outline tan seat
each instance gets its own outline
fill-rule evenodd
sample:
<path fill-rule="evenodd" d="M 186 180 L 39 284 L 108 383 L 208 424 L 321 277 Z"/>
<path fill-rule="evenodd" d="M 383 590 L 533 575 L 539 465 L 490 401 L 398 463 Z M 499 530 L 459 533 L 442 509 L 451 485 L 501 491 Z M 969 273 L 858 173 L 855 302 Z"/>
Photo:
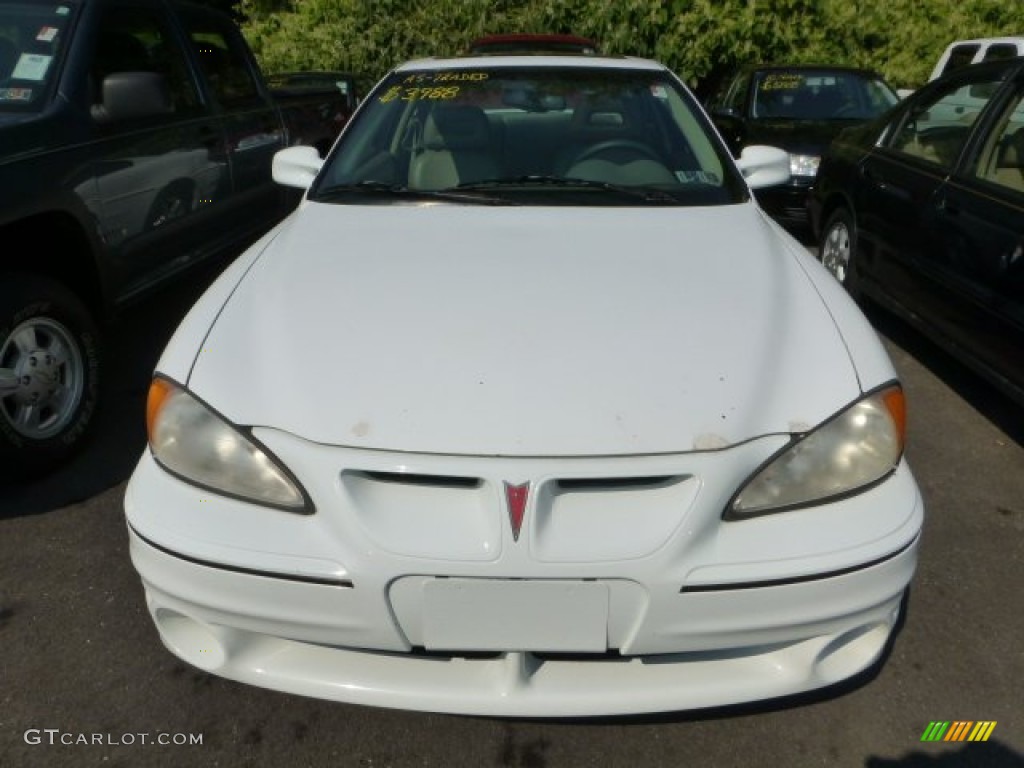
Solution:
<path fill-rule="evenodd" d="M 1024 192 L 1024 128 L 1019 128 L 1012 134 L 1008 134 L 1003 137 L 998 148 L 995 168 L 990 178 L 994 182 L 1005 187 Z"/>
<path fill-rule="evenodd" d="M 461 184 L 498 178 L 502 175 L 495 157 L 489 122 L 482 109 L 471 105 L 456 105 L 438 104 L 425 119 L 420 147 L 414 149 L 409 168 L 409 184 L 410 188 L 434 190 L 455 187 Z"/>

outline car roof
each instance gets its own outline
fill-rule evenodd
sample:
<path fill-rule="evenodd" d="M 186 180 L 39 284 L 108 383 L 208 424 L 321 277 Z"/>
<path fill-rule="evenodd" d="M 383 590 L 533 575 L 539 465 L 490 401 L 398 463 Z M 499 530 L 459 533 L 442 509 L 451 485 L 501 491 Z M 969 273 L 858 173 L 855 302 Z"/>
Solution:
<path fill-rule="evenodd" d="M 594 55 L 598 53 L 598 46 L 595 40 L 570 34 L 497 34 L 484 36 L 474 40 L 469 47 L 471 53 L 480 55 L 514 53 L 528 54 L 549 53 L 573 53 L 587 55 Z"/>
<path fill-rule="evenodd" d="M 832 72 L 837 73 L 859 74 L 870 77 L 881 78 L 881 74 L 877 71 L 861 67 L 829 64 L 800 63 L 796 64 L 772 63 L 773 64 L 750 65 L 744 69 L 748 72 L 797 71 Z"/>
<path fill-rule="evenodd" d="M 1002 36 L 998 37 L 993 37 L 975 38 L 955 40 L 946 46 L 947 50 L 959 45 L 968 44 L 1024 44 L 1024 36 Z"/>
<path fill-rule="evenodd" d="M 437 69 L 441 68 L 452 69 L 493 68 L 497 67 L 526 69 L 537 68 L 566 67 L 586 69 L 638 69 L 654 71 L 667 71 L 667 67 L 659 62 L 653 60 L 635 57 L 598 55 L 553 55 L 549 54 L 524 56 L 511 54 L 481 56 L 477 55 L 445 58 L 427 58 L 408 61 L 395 68 L 395 72 L 405 72 Z"/>
<path fill-rule="evenodd" d="M 288 79 L 292 78 L 299 79 L 326 79 L 330 78 L 339 79 L 354 79 L 354 73 L 348 71 L 316 70 L 291 70 L 287 71 L 272 72 L 265 75 L 266 79 Z"/>
<path fill-rule="evenodd" d="M 925 84 L 919 91 L 928 88 L 932 88 L 934 83 L 940 83 L 966 75 L 972 77 L 971 73 L 988 71 L 997 72 L 1004 72 L 1005 79 L 1024 69 L 1024 57 L 1012 57 L 1004 59 L 996 59 L 969 64 L 949 71 Z"/>

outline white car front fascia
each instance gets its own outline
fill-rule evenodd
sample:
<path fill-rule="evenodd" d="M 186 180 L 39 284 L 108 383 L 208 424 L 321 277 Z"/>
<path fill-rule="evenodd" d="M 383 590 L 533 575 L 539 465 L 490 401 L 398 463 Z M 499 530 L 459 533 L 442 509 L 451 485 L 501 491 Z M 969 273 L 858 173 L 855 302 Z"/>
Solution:
<path fill-rule="evenodd" d="M 125 499 L 135 565 L 146 588 L 148 606 L 168 648 L 196 666 L 224 676 L 295 693 L 362 703 L 454 712 L 531 715 L 612 714 L 717 705 L 793 693 L 848 677 L 877 658 L 896 619 L 901 595 L 913 572 L 923 511 L 917 489 L 905 464 L 883 484 L 837 503 L 734 523 L 721 522 L 721 507 L 744 470 L 779 445 L 780 438 L 768 438 L 716 452 L 641 458 L 515 459 L 407 455 L 322 447 L 279 432 L 259 430 L 260 437 L 293 466 L 302 466 L 322 512 L 303 517 L 207 494 L 165 473 L 145 454 L 133 477 Z M 431 574 L 470 580 L 478 589 L 494 578 L 495 596 L 515 582 L 603 585 L 608 593 L 608 647 L 622 651 L 622 660 L 561 661 L 516 652 L 478 661 L 420 657 L 408 651 L 432 643 L 421 598 Z M 641 494 L 584 536 L 567 536 L 549 521 L 545 490 L 560 476 L 611 476 L 677 472 L 685 477 L 648 507 Z M 465 520 L 451 520 L 451 500 L 417 490 L 421 502 L 399 520 L 375 502 L 387 500 L 355 493 L 338 470 L 356 474 L 400 468 L 415 472 L 482 476 L 476 492 L 485 504 Z M 517 544 L 503 527 L 488 533 L 487 521 L 500 522 L 501 480 L 507 478 L 536 480 L 523 537 Z M 476 553 L 453 558 L 453 538 L 465 545 L 468 531 L 483 534 Z M 646 654 L 679 654 L 648 660 Z M 422 536 L 410 536 L 411 520 Z"/>
<path fill-rule="evenodd" d="M 789 441 L 895 375 L 871 327 L 819 266 L 751 204 L 701 209 L 484 208 L 444 205 L 343 207 L 306 202 L 285 224 L 232 266 L 188 315 L 158 367 L 253 435 L 302 478 L 318 513 L 299 516 L 203 490 L 164 472 L 146 452 L 124 497 L 133 559 L 145 585 L 148 607 L 167 647 L 191 664 L 226 677 L 304 695 L 388 706 L 494 715 L 601 715 L 703 707 L 791 694 L 850 677 L 882 654 L 914 568 L 923 508 L 914 480 L 903 461 L 885 481 L 841 500 L 739 522 L 723 522 L 722 511 L 737 487 Z M 445 581 L 470 586 L 479 604 L 527 590 L 541 602 L 535 617 L 571 604 L 551 597 L 578 584 L 588 605 L 606 593 L 607 646 L 624 655 L 565 660 L 511 649 L 483 658 L 418 654 L 418 647 L 451 644 L 421 600 Z M 504 495 L 508 482 L 532 484 L 522 529 L 514 535 Z M 472 611 L 455 614 L 467 636 L 485 629 Z M 399 482 L 409 476 L 441 479 L 432 486 Z"/>

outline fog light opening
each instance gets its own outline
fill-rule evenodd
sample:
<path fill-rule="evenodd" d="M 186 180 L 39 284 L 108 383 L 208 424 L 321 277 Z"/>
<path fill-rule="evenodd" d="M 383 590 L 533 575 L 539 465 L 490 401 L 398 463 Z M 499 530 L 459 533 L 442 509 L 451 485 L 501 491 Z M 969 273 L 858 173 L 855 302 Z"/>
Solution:
<path fill-rule="evenodd" d="M 223 666 L 227 657 L 224 647 L 213 631 L 196 621 L 182 614 L 160 607 L 154 613 L 154 619 L 163 641 L 172 652 L 190 664 L 206 671 L 213 671 Z"/>
<path fill-rule="evenodd" d="M 815 662 L 814 669 L 817 677 L 827 683 L 837 682 L 848 678 L 865 669 L 879 657 L 883 650 L 893 625 L 887 621 L 874 624 L 863 626 L 845 633 L 829 642 L 819 653 Z"/>

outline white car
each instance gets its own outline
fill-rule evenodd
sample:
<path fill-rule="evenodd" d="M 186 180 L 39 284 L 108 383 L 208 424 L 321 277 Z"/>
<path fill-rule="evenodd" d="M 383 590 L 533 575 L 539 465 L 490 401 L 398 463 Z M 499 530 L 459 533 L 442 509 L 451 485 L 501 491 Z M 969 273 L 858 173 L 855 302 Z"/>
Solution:
<path fill-rule="evenodd" d="M 924 506 L 903 454 L 906 406 L 894 369 L 872 328 L 833 277 L 756 206 L 749 188 L 786 179 L 789 159 L 781 150 L 753 146 L 735 163 L 691 93 L 664 65 L 634 58 L 511 55 L 417 61 L 396 68 L 369 94 L 325 162 L 307 147 L 289 148 L 275 157 L 275 178 L 309 190 L 298 210 L 231 265 L 188 314 L 158 363 L 147 406 L 149 445 L 128 486 L 125 502 L 132 560 L 143 581 L 149 610 L 165 646 L 190 664 L 226 678 L 298 694 L 378 706 L 503 716 L 587 716 L 689 709 L 779 697 L 845 680 L 879 661 L 894 631 L 917 558 Z"/>

